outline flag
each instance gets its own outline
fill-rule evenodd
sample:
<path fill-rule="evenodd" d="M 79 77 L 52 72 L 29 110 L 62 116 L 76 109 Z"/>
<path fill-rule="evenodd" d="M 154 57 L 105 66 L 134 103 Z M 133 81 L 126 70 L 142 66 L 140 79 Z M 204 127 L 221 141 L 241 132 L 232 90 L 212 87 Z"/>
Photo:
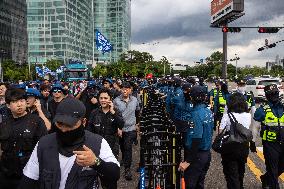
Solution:
<path fill-rule="evenodd" d="M 36 66 L 35 69 L 36 69 L 36 73 L 39 77 L 43 77 L 44 75 L 43 71 L 40 67 Z"/>
<path fill-rule="evenodd" d="M 49 74 L 53 76 L 57 74 L 56 73 L 51 71 L 48 67 L 44 66 L 43 67 L 43 74 L 45 75 Z"/>
<path fill-rule="evenodd" d="M 96 44 L 97 50 L 102 51 L 103 54 L 107 52 L 109 52 L 113 50 L 113 48 L 108 39 L 106 39 L 97 29 L 96 31 Z"/>

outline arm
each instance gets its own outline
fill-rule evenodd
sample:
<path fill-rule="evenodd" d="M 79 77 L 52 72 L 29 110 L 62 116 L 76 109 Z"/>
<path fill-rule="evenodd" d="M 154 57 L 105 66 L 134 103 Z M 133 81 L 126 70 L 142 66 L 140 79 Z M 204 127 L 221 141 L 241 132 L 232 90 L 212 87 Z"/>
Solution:
<path fill-rule="evenodd" d="M 38 99 L 35 104 L 40 118 L 44 121 L 45 126 L 46 126 L 48 132 L 51 128 L 51 123 L 44 113 L 40 102 Z"/>

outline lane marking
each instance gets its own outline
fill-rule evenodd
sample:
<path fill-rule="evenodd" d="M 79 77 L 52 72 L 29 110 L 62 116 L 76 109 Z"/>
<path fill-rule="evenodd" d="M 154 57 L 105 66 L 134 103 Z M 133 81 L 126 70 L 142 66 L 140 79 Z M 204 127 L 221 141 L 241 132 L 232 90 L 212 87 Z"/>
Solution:
<path fill-rule="evenodd" d="M 247 160 L 247 164 L 250 169 L 259 181 L 261 181 L 260 178 L 261 175 L 263 174 L 260 169 L 258 169 L 254 162 L 248 157 Z"/>
<path fill-rule="evenodd" d="M 257 155 L 264 163 L 265 161 L 265 159 L 263 154 L 259 149 L 258 151 L 258 147 L 256 150 L 257 151 Z M 279 177 L 282 181 L 283 183 L 284 181 L 284 173 L 282 173 Z"/>

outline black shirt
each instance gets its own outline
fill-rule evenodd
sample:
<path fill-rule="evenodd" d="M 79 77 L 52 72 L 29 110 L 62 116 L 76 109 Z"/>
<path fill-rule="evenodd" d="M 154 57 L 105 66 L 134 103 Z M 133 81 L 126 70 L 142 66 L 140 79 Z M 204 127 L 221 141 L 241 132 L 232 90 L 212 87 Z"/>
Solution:
<path fill-rule="evenodd" d="M 0 138 L 1 148 L 3 152 L 1 159 L 1 170 L 5 175 L 10 176 L 20 177 L 22 174 L 22 170 L 27 162 L 35 146 L 38 141 L 43 135 L 47 134 L 47 130 L 43 121 L 39 116 L 28 113 L 24 116 L 17 118 L 12 117 L 5 121 L 0 124 Z"/>

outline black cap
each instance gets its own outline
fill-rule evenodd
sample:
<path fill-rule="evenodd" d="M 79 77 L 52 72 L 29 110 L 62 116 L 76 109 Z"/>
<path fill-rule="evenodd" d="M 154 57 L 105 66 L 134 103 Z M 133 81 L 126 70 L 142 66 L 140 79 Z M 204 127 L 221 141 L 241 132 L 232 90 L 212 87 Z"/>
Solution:
<path fill-rule="evenodd" d="M 74 98 L 67 98 L 60 102 L 57 108 L 55 117 L 54 118 L 54 122 L 60 122 L 66 124 L 70 126 L 74 126 L 81 118 L 84 118 L 86 111 L 85 105 L 79 100 Z"/>
<path fill-rule="evenodd" d="M 279 92 L 279 90 L 276 84 L 271 84 L 264 87 L 264 92 L 266 93 Z"/>
<path fill-rule="evenodd" d="M 191 88 L 192 86 L 192 84 L 190 83 L 184 83 L 182 87 L 183 90 L 186 90 Z"/>
<path fill-rule="evenodd" d="M 193 98 L 194 97 L 207 93 L 205 91 L 205 87 L 198 85 L 193 86 L 190 90 L 190 94 Z"/>
<path fill-rule="evenodd" d="M 131 84 L 129 82 L 126 82 L 122 83 L 122 88 L 131 88 Z"/>

